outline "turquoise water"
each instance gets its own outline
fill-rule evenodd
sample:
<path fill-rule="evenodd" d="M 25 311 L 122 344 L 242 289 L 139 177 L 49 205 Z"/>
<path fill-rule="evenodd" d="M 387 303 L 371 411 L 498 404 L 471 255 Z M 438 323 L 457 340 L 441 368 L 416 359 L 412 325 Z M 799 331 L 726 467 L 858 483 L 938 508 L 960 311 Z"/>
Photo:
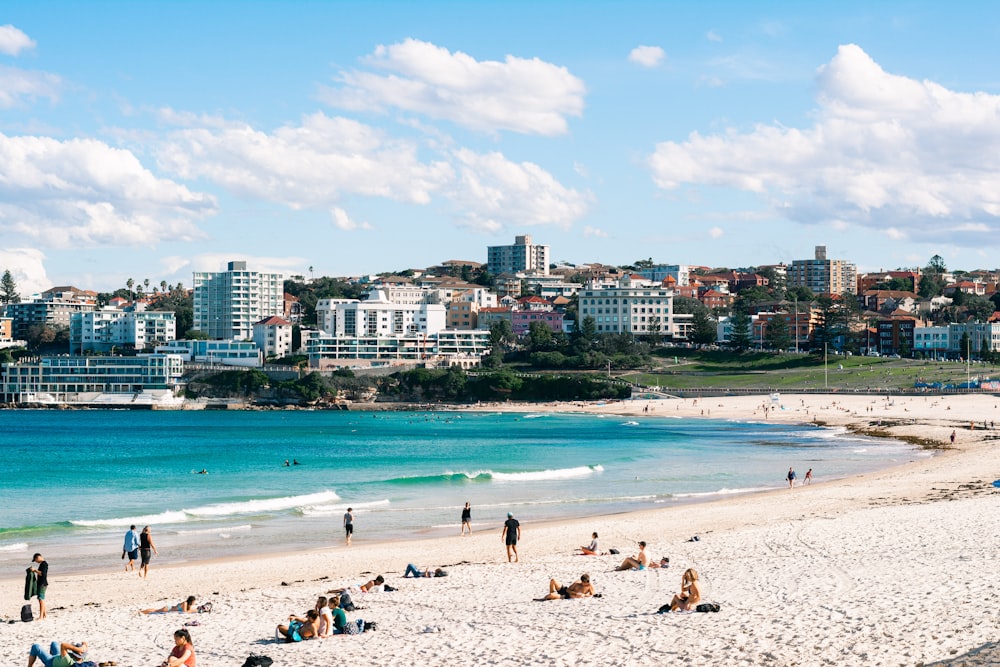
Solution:
<path fill-rule="evenodd" d="M 818 479 L 842 477 L 911 460 L 922 455 L 905 444 L 860 438 L 832 429 L 731 421 L 574 415 L 289 411 L 258 412 L 102 411 L 36 411 L 0 410 L 0 453 L 7 468 L 0 489 L 0 565 L 7 571 L 40 550 L 63 571 L 104 567 L 120 556 L 121 538 L 130 523 L 151 526 L 163 563 L 342 543 L 342 516 L 347 506 L 355 508 L 356 542 L 457 533 L 461 505 L 472 502 L 474 527 L 498 527 L 509 510 L 523 522 L 634 510 L 746 491 L 782 487 L 788 466 L 796 467 L 800 480 L 809 467 Z M 301 465 L 284 466 L 286 458 Z"/>

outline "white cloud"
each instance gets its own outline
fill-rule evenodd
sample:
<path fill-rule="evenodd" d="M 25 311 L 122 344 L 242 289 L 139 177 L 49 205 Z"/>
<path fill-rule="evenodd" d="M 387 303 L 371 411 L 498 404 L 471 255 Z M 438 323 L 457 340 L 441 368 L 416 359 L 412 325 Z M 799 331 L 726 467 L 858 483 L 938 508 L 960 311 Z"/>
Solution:
<path fill-rule="evenodd" d="M 5 271 L 9 270 L 17 286 L 17 291 L 23 300 L 34 294 L 50 288 L 52 284 L 47 275 L 44 264 L 45 256 L 40 250 L 32 248 L 0 248 L 0 275 Z"/>
<path fill-rule="evenodd" d="M 509 225 L 517 227 L 545 225 L 566 229 L 588 210 L 592 196 L 561 185 L 551 174 L 535 164 L 527 162 L 517 163 L 508 160 L 498 152 L 479 154 L 467 149 L 458 149 L 454 154 L 457 161 L 458 179 L 450 188 L 449 196 L 465 211 L 463 225 L 494 233 Z"/>
<path fill-rule="evenodd" d="M 19 29 L 12 25 L 8 24 L 0 26 L 0 53 L 13 56 L 17 56 L 22 50 L 34 48 L 37 44 Z"/>
<path fill-rule="evenodd" d="M 173 181 L 158 178 L 145 168 L 131 152 L 91 139 L 60 141 L 45 137 L 28 136 L 10 137 L 0 133 L 0 233 L 0 238 L 29 239 L 48 247 L 153 245 L 162 240 L 192 240 L 204 236 L 194 223 L 199 219 L 216 211 L 216 203 L 211 196 L 195 192 Z"/>
<path fill-rule="evenodd" d="M 38 98 L 47 98 L 53 101 L 58 100 L 58 92 L 62 80 L 57 76 L 43 72 L 29 71 L 0 65 L 0 108 L 11 108 L 17 105 L 21 100 L 34 100 Z"/>
<path fill-rule="evenodd" d="M 684 184 L 719 186 L 760 193 L 784 216 L 797 222 L 868 226 L 881 231 L 889 227 L 904 229 L 913 241 L 933 240 L 948 232 L 953 242 L 965 245 L 997 245 L 1000 221 L 1000 95 L 953 92 L 936 83 L 886 73 L 857 45 L 840 46 L 837 55 L 817 72 L 818 102 L 814 125 L 803 129 L 761 124 L 750 132 L 729 131 L 711 135 L 691 134 L 685 142 L 661 142 L 648 160 L 654 181 L 660 188 L 675 189 Z"/>
<path fill-rule="evenodd" d="M 632 50 L 628 57 L 629 61 L 645 67 L 655 67 L 662 63 L 665 57 L 665 52 L 660 46 L 644 46 L 640 45 Z"/>
<path fill-rule="evenodd" d="M 451 167 L 445 162 L 422 163 L 418 158 L 416 144 L 390 138 L 375 128 L 347 119 L 317 113 L 306 117 L 300 126 L 288 126 L 266 133 L 242 123 L 224 123 L 215 118 L 206 126 L 185 128 L 172 133 L 158 153 L 160 165 L 183 178 L 206 178 L 243 197 L 265 199 L 282 203 L 294 209 L 316 206 L 328 207 L 344 193 L 358 194 L 420 204 L 427 203 L 434 192 L 453 178 Z M 185 125 L 194 117 L 184 116 Z"/>
<path fill-rule="evenodd" d="M 374 228 L 367 222 L 358 223 L 350 219 L 346 211 L 341 208 L 333 208 L 331 212 L 334 224 L 338 228 L 344 231 L 354 231 L 359 229 L 366 230 L 370 230 Z"/>
<path fill-rule="evenodd" d="M 585 226 L 583 230 L 583 236 L 586 238 L 606 238 L 609 236 L 608 233 L 598 228 L 590 226 Z"/>
<path fill-rule="evenodd" d="M 320 89 L 320 97 L 332 106 L 357 111 L 383 111 L 391 107 L 450 121 L 477 131 L 505 130 L 529 134 L 556 135 L 567 133 L 567 116 L 581 116 L 584 108 L 585 85 L 565 68 L 535 58 L 527 59 L 508 55 L 504 61 L 480 61 L 462 52 L 452 52 L 427 42 L 409 39 L 401 43 L 379 47 L 363 61 L 370 69 L 339 72 L 340 87 Z"/>
<path fill-rule="evenodd" d="M 713 30 L 709 30 L 706 35 L 706 37 L 709 41 L 716 42 L 722 42 L 723 38 Z"/>
<path fill-rule="evenodd" d="M 724 230 L 721 228 L 716 226 L 708 229 L 708 234 L 711 238 L 716 239 L 721 238 L 724 234 Z"/>

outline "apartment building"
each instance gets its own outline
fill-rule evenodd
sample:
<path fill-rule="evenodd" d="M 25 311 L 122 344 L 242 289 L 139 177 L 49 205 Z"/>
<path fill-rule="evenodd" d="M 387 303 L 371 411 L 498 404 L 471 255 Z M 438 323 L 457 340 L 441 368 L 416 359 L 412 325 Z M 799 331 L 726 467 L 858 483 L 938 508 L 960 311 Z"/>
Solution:
<path fill-rule="evenodd" d="M 12 332 L 15 339 L 26 339 L 30 328 L 37 325 L 53 328 L 70 327 L 71 316 L 76 313 L 93 311 L 96 307 L 97 292 L 83 290 L 70 286 L 58 286 L 45 291 L 28 300 L 17 303 L 7 303 L 4 308 L 4 315 L 12 319 Z"/>
<path fill-rule="evenodd" d="M 176 340 L 155 348 L 156 353 L 173 355 L 179 357 L 182 361 L 215 365 L 249 367 L 260 367 L 263 361 L 261 349 L 253 342 L 247 341 L 219 340 Z"/>
<path fill-rule="evenodd" d="M 361 301 L 349 299 L 320 299 L 316 307 L 318 327 L 327 334 L 338 336 L 358 337 L 375 336 L 387 337 L 414 334 L 434 334 L 446 327 L 446 309 L 444 305 L 421 303 L 417 304 L 397 303 L 390 301 L 382 290 L 371 290 L 367 300 Z"/>
<path fill-rule="evenodd" d="M 837 260 L 827 259 L 826 246 L 815 246 L 814 259 L 794 260 L 788 270 L 788 287 L 805 286 L 815 294 L 841 294 L 845 292 L 857 294 L 857 273 L 855 265 L 845 260 Z"/>
<path fill-rule="evenodd" d="M 266 358 L 283 358 L 292 354 L 292 337 L 293 327 L 292 323 L 280 317 L 272 316 L 255 323 L 253 329 L 253 342 L 263 353 Z"/>
<path fill-rule="evenodd" d="M 598 333 L 629 333 L 637 335 L 657 334 L 677 338 L 684 338 L 693 318 L 691 314 L 677 315 L 673 313 L 674 292 L 648 280 L 628 275 L 623 277 L 613 286 L 594 281 L 578 293 L 578 310 L 581 321 L 589 316 L 594 320 Z"/>
<path fill-rule="evenodd" d="M 115 350 L 130 350 L 143 351 L 176 339 L 176 321 L 175 312 L 146 311 L 144 303 L 137 303 L 120 309 L 109 306 L 99 310 L 72 313 L 70 320 L 70 354 L 109 353 Z"/>
<path fill-rule="evenodd" d="M 283 274 L 249 271 L 245 261 L 230 261 L 225 272 L 194 272 L 193 277 L 194 291 L 193 295 L 194 329 L 205 333 L 212 340 L 250 340 L 253 335 L 253 325 L 262 319 L 272 316 L 282 316 L 284 312 Z"/>
<path fill-rule="evenodd" d="M 514 245 L 489 246 L 487 250 L 487 264 L 489 273 L 496 276 L 502 273 L 516 274 L 521 273 L 536 273 L 542 275 L 549 275 L 549 246 L 534 244 L 531 235 L 521 235 L 515 237 Z"/>
<path fill-rule="evenodd" d="M 26 403 L 78 402 L 88 396 L 103 394 L 137 394 L 149 390 L 169 390 L 175 387 L 183 374 L 184 364 L 180 356 L 165 354 L 152 354 L 133 357 L 44 357 L 30 361 L 4 364 L 3 394 L 5 402 Z"/>

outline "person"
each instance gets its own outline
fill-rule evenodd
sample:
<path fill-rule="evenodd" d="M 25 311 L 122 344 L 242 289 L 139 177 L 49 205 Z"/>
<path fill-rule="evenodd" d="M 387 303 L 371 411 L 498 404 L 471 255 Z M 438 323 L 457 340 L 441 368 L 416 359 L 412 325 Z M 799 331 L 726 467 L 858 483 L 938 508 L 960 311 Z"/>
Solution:
<path fill-rule="evenodd" d="M 139 536 L 140 540 L 140 557 L 141 555 L 139 576 L 144 578 L 148 576 L 149 564 L 153 553 L 158 555 L 156 547 L 152 540 L 150 527 L 147 524 L 143 529 Z"/>
<path fill-rule="evenodd" d="M 565 599 L 589 597 L 594 595 L 594 590 L 589 578 L 589 574 L 585 573 L 581 575 L 580 580 L 568 586 L 561 586 L 558 581 L 554 579 L 550 579 L 548 595 L 539 600 L 548 600 Z"/>
<path fill-rule="evenodd" d="M 192 595 L 175 605 L 170 605 L 160 608 L 153 608 L 141 610 L 140 613 L 145 614 L 152 614 L 173 612 L 184 613 L 193 613 L 197 611 L 195 603 L 196 597 Z"/>
<path fill-rule="evenodd" d="M 45 600 L 48 583 L 47 575 L 48 573 L 48 564 L 40 553 L 35 553 L 27 570 L 30 575 L 34 574 L 36 587 L 34 595 L 38 597 L 39 609 L 39 613 L 38 620 L 46 619 L 47 613 L 47 609 Z M 26 599 L 30 599 L 30 595 L 26 592 Z"/>
<path fill-rule="evenodd" d="M 345 610 L 341 606 L 341 597 L 338 595 L 333 595 L 329 600 L 329 605 L 331 608 L 333 624 L 332 634 L 345 634 L 347 623 L 348 623 Z"/>
<path fill-rule="evenodd" d="M 648 564 L 648 555 L 645 551 L 646 545 L 646 541 L 638 541 L 639 551 L 635 556 L 627 557 L 620 566 L 616 568 L 617 571 L 634 570 L 632 569 L 645 570 Z"/>
<path fill-rule="evenodd" d="M 461 535 L 465 535 L 466 528 L 468 529 L 468 533 L 471 537 L 471 510 L 470 503 L 466 502 L 461 514 Z"/>
<path fill-rule="evenodd" d="M 598 549 L 598 533 L 593 531 L 592 536 L 592 540 L 588 546 L 584 547 L 583 546 L 579 547 L 583 555 L 597 555 Z"/>
<path fill-rule="evenodd" d="M 384 585 L 384 577 L 380 573 L 376 578 L 365 583 L 357 586 L 358 590 L 363 593 L 373 592 L 380 586 Z M 339 594 L 352 589 L 348 587 L 346 588 L 341 588 L 328 591 L 330 593 L 334 593 Z"/>
<path fill-rule="evenodd" d="M 789 485 L 789 489 L 793 487 L 794 480 L 796 479 L 796 474 L 791 466 L 787 474 L 787 480 Z"/>
<path fill-rule="evenodd" d="M 89 646 L 84 642 L 77 644 L 66 642 L 52 642 L 49 651 L 45 652 L 42 646 L 36 643 L 32 645 L 27 663 L 28 667 L 33 667 L 36 660 L 40 660 L 44 667 L 70 667 L 77 664 L 85 655 Z"/>
<path fill-rule="evenodd" d="M 517 547 L 517 543 L 520 538 L 520 526 L 518 521 L 513 516 L 509 511 L 502 531 L 501 538 L 505 540 L 508 562 L 511 562 L 513 556 L 513 562 L 519 562 Z"/>
<path fill-rule="evenodd" d="M 410 577 L 411 575 L 416 578 L 425 578 L 447 576 L 447 573 L 442 568 L 438 568 L 432 571 L 429 567 L 423 571 L 418 570 L 412 563 L 408 564 L 404 574 L 404 578 Z"/>
<path fill-rule="evenodd" d="M 346 545 L 350 547 L 353 533 L 353 521 L 354 517 L 352 508 L 349 507 L 343 518 L 343 522 L 346 538 Z"/>
<path fill-rule="evenodd" d="M 664 569 L 669 567 L 669 557 L 664 556 L 658 561 L 654 561 L 649 563 L 648 567 L 652 569 Z"/>
<path fill-rule="evenodd" d="M 319 617 L 318 612 L 314 609 L 309 609 L 306 613 L 306 617 L 302 618 L 295 615 L 289 615 L 289 624 L 276 626 L 276 638 L 284 637 L 285 641 L 290 642 L 298 642 L 304 640 L 315 639 L 318 635 Z"/>
<path fill-rule="evenodd" d="M 679 610 L 686 611 L 693 609 L 701 600 L 701 594 L 698 582 L 699 577 L 697 571 L 692 568 L 688 568 L 682 575 L 681 588 L 680 593 L 674 596 L 671 602 L 671 611 L 675 611 Z"/>
<path fill-rule="evenodd" d="M 950 435 L 950 438 L 951 444 L 954 444 L 956 439 L 956 432 L 957 431 L 953 430 Z"/>
<path fill-rule="evenodd" d="M 320 596 L 317 600 L 315 607 L 319 620 L 317 635 L 320 638 L 325 638 L 330 636 L 334 631 L 334 619 L 329 604 L 328 598 L 324 596 Z"/>
<path fill-rule="evenodd" d="M 196 659 L 192 639 L 189 632 L 186 628 L 182 628 L 174 632 L 173 636 L 175 645 L 165 663 L 166 667 L 196 667 Z"/>
<path fill-rule="evenodd" d="M 286 467 L 290 467 L 290 463 L 288 459 L 287 458 L 284 462 L 284 466 Z"/>
<path fill-rule="evenodd" d="M 134 571 L 135 568 L 134 563 L 139 557 L 139 550 L 140 542 L 139 535 L 133 523 L 125 535 L 122 559 L 127 557 L 128 561 L 124 571 Z"/>
<path fill-rule="evenodd" d="M 805 475 L 804 479 L 804 483 L 807 484 L 811 484 L 812 478 L 812 470 L 810 467 Z"/>

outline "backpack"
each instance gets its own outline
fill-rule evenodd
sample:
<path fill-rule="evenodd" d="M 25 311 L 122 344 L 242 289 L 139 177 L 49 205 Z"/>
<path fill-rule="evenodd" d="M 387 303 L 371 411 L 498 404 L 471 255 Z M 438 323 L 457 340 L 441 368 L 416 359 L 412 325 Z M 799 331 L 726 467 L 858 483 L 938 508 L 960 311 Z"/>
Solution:
<path fill-rule="evenodd" d="M 346 591 L 340 594 L 340 608 L 346 611 L 355 611 L 356 609 L 350 595 Z"/>
<path fill-rule="evenodd" d="M 696 612 L 720 612 L 720 605 L 716 603 L 712 603 L 702 603 L 697 605 L 695 609 Z"/>
<path fill-rule="evenodd" d="M 274 661 L 270 657 L 263 655 L 257 655 L 251 654 L 242 665 L 242 667 L 270 667 Z"/>
<path fill-rule="evenodd" d="M 30 622 L 34 620 L 33 615 L 32 606 L 30 603 L 22 606 L 21 611 L 21 618 L 22 622 Z"/>

